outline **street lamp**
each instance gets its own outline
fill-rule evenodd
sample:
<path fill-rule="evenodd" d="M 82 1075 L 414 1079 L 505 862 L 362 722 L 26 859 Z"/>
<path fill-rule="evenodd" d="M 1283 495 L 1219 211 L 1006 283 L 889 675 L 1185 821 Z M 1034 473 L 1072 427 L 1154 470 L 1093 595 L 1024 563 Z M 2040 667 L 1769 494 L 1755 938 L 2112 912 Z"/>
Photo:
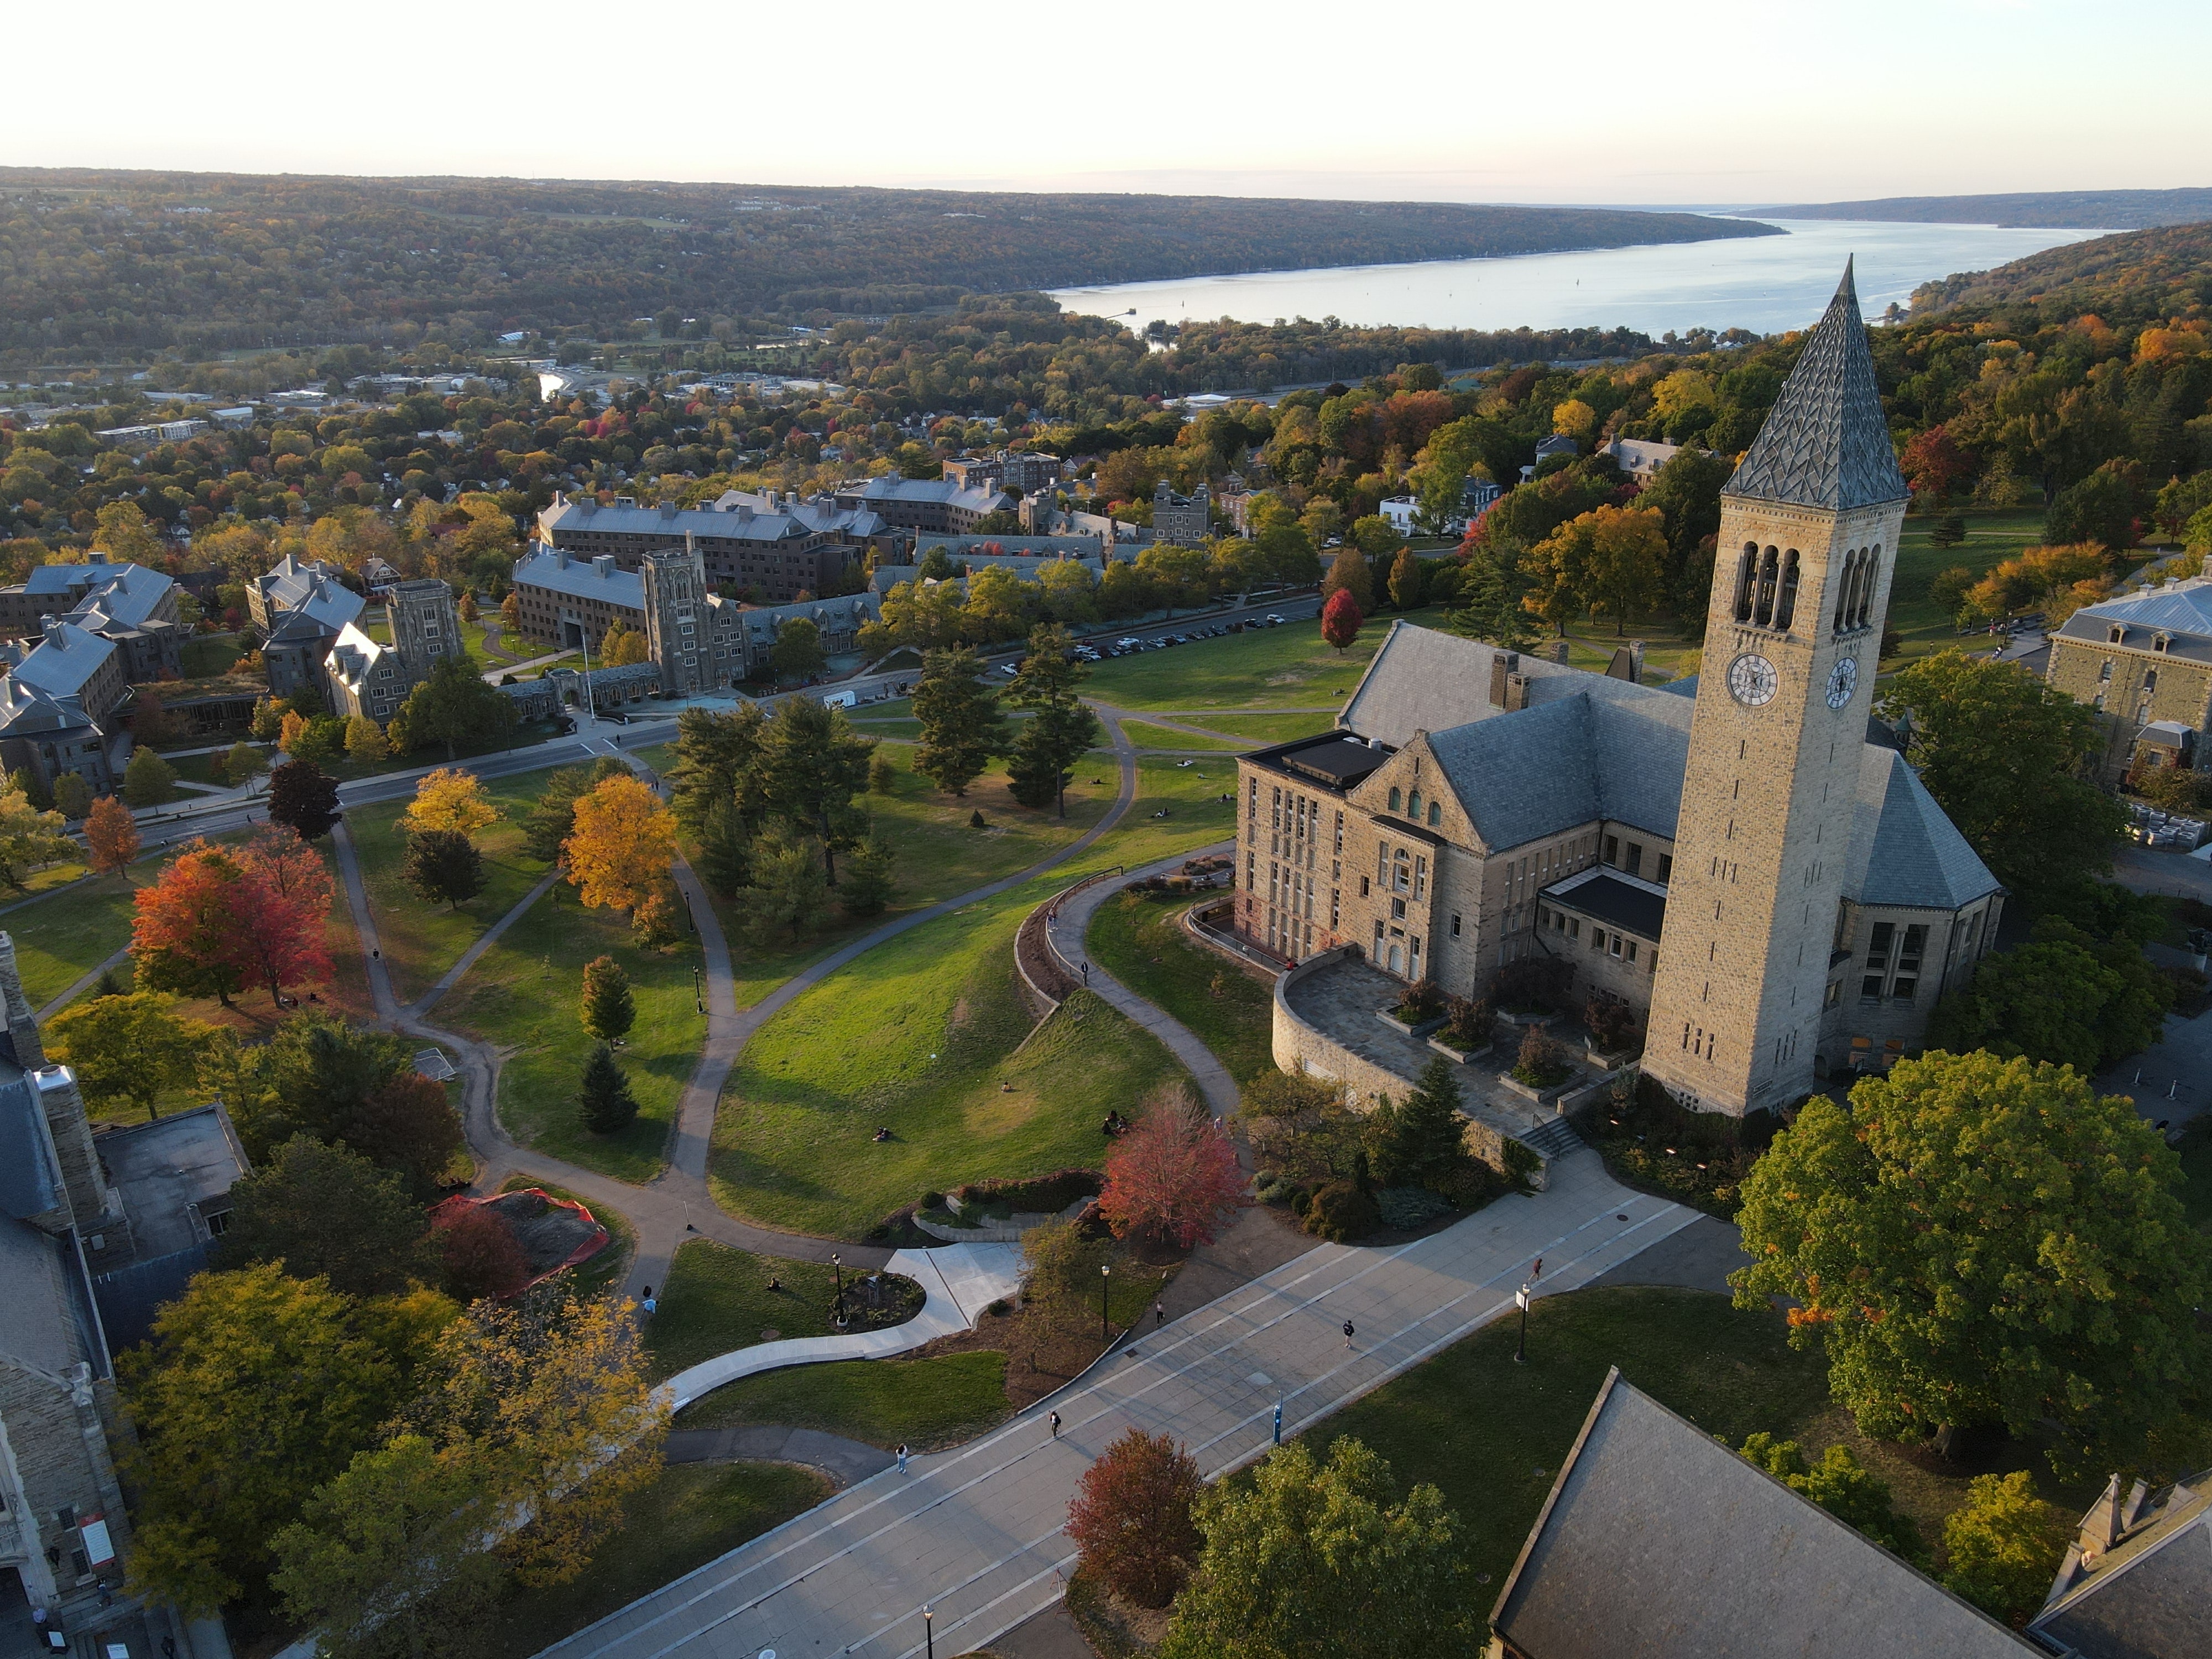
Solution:
<path fill-rule="evenodd" d="M 1516 1293 L 1516 1301 L 1519 1310 L 1520 1329 L 1518 1344 L 1514 1358 L 1516 1363 L 1525 1363 L 1526 1335 L 1528 1308 L 1531 1297 L 1531 1285 L 1524 1281 Z"/>
<path fill-rule="evenodd" d="M 1102 1294 L 1101 1309 L 1102 1341 L 1109 1340 L 1108 1294 L 1110 1279 L 1110 1265 L 1102 1264 Z"/>
<path fill-rule="evenodd" d="M 925 1623 L 927 1659 L 933 1659 L 933 1613 L 931 1607 L 925 1604 L 923 1610 Z"/>
<path fill-rule="evenodd" d="M 832 1255 L 833 1273 L 836 1276 L 836 1286 L 834 1316 L 834 1322 L 841 1328 L 848 1322 L 843 1298 L 842 1281 L 842 1259 L 840 1254 L 833 1251 Z"/>

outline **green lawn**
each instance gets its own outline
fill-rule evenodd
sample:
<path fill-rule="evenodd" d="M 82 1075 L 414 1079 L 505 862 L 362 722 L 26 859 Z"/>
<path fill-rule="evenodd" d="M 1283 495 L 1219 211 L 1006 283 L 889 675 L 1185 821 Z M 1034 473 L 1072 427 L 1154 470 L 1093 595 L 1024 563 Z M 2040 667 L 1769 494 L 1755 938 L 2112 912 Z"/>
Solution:
<path fill-rule="evenodd" d="M 27 998 L 35 1011 L 131 942 L 134 891 L 155 880 L 161 866 L 148 860 L 125 872 L 100 877 L 9 909 L 0 920 L 0 927 L 12 938 Z"/>
<path fill-rule="evenodd" d="M 1122 721 L 1122 730 L 1131 742 L 1140 749 L 1151 750 L 1245 752 L 1255 745 L 1241 739 L 1207 737 L 1134 720 Z"/>
<path fill-rule="evenodd" d="M 1496 1585 L 1512 1565 L 1611 1365 L 1619 1365 L 1624 1379 L 1733 1447 L 1760 1430 L 1799 1441 L 1811 1459 L 1840 1441 L 1892 1486 L 1899 1511 L 1913 1518 L 1931 1548 L 1940 1547 L 1942 1518 L 1965 1499 L 1966 1478 L 1929 1472 L 1889 1443 L 1866 1441 L 1828 1399 L 1823 1356 L 1790 1349 L 1779 1314 L 1735 1310 L 1725 1296 L 1654 1286 L 1581 1291 L 1536 1302 L 1529 1315 L 1527 1364 L 1515 1364 L 1516 1322 L 1502 1319 L 1326 1420 L 1313 1431 L 1318 1448 L 1347 1434 L 1365 1442 L 1389 1460 L 1401 1489 L 1420 1480 L 1436 1483 L 1462 1519 L 1474 1565 Z M 2030 1468 L 2043 1497 L 2077 1514 L 2088 1492 L 2059 1487 L 2034 1449 L 2014 1442 L 1999 1461 L 2002 1469 Z"/>
<path fill-rule="evenodd" d="M 677 1415 L 677 1427 L 689 1429 L 763 1423 L 815 1429 L 890 1449 L 902 1441 L 919 1450 L 934 1449 L 969 1440 L 1004 1420 L 1011 1411 L 1005 1395 L 1006 1354 L 984 1349 L 914 1360 L 854 1360 L 787 1368 L 738 1380 L 715 1390 Z"/>
<path fill-rule="evenodd" d="M 717 1355 L 766 1340 L 830 1335 L 836 1279 L 830 1265 L 763 1257 L 708 1239 L 690 1239 L 678 1250 L 657 1299 L 658 1308 L 644 1328 L 644 1343 L 653 1378 L 664 1378 Z M 781 1282 L 780 1291 L 768 1288 L 772 1276 Z"/>
<path fill-rule="evenodd" d="M 410 1002 L 435 982 L 490 926 L 520 902 L 549 866 L 528 851 L 521 825 L 545 785 L 547 772 L 535 772 L 488 782 L 487 795 L 504 816 L 472 837 L 484 859 L 486 889 L 458 909 L 432 905 L 417 897 L 403 878 L 408 836 L 396 826 L 410 803 L 403 800 L 351 809 L 347 815 L 348 830 L 355 841 L 382 948 L 398 997 Z"/>
<path fill-rule="evenodd" d="M 1095 914 L 1085 943 L 1091 956 L 1125 985 L 1175 1017 L 1198 1035 L 1240 1084 L 1273 1067 L 1271 988 L 1213 953 L 1191 942 L 1182 930 L 1179 920 L 1192 902 L 1190 896 L 1130 891 L 1102 905 Z"/>
<path fill-rule="evenodd" d="M 1013 936 L 1024 914 L 1070 878 L 1057 872 L 913 930 L 870 951 L 802 995 L 752 1039 L 726 1085 L 710 1152 L 709 1179 L 726 1209 L 769 1225 L 856 1238 L 923 1193 L 990 1176 L 1013 1177 L 1097 1164 L 1102 1150 L 1097 1125 L 1112 1108 L 1129 1111 L 1155 1084 L 1182 1073 L 1163 1048 L 1097 999 L 1079 992 L 1014 1055 L 1032 1023 L 1012 980 Z M 893 1131 L 890 1142 L 872 1140 L 878 1125 Z"/>
<path fill-rule="evenodd" d="M 1970 512 L 1964 514 L 1968 533 L 1966 542 L 1946 550 L 1935 547 L 1930 538 L 1937 519 L 1930 514 L 1908 517 L 1899 545 L 1887 623 L 1902 636 L 1901 658 L 1910 659 L 1948 647 L 1959 641 L 1954 622 L 1928 594 L 1933 578 L 1944 569 L 1962 566 L 1978 577 L 2002 560 L 2044 541 L 2045 513 L 2039 507 L 1996 512 Z"/>
<path fill-rule="evenodd" d="M 210 634 L 189 637 L 181 647 L 180 674 L 185 681 L 217 678 L 226 673 L 246 649 L 245 639 L 239 634 Z"/>
<path fill-rule="evenodd" d="M 622 1180 L 642 1182 L 659 1172 L 678 1102 L 703 1042 L 704 1023 L 695 1008 L 693 982 L 698 952 L 689 934 L 669 953 L 646 953 L 632 946 L 627 917 L 609 908 L 585 909 L 562 883 L 518 920 L 438 1006 L 437 1018 L 491 1042 L 501 1051 L 499 1111 L 509 1131 L 523 1144 Z M 620 1057 L 641 1111 L 634 1123 L 612 1136 L 598 1136 L 583 1127 L 574 1103 L 576 1083 L 591 1043 L 576 1018 L 582 968 L 602 953 L 615 957 L 629 975 L 638 1016 Z"/>
<path fill-rule="evenodd" d="M 228 751 L 223 749 L 210 752 L 186 755 L 164 755 L 163 758 L 174 770 L 179 780 L 224 787 L 230 787 L 234 781 L 220 774 L 219 768 Z M 273 758 L 273 745 L 252 744 L 262 757 L 264 769 Z"/>
<path fill-rule="evenodd" d="M 486 1612 L 477 1636 L 489 1659 L 523 1659 L 787 1521 L 828 1498 L 835 1489 L 829 1479 L 812 1470 L 787 1464 L 743 1462 L 672 1466 L 627 1502 L 623 1522 L 600 1547 L 581 1576 L 568 1583 L 547 1588 L 509 1587 Z"/>
<path fill-rule="evenodd" d="M 1330 706 L 1342 702 L 1362 675 L 1394 617 L 1388 612 L 1370 619 L 1351 647 L 1340 653 L 1321 641 L 1317 620 L 1308 619 L 1103 662 L 1093 668 L 1085 692 L 1116 707 L 1135 710 L 1186 711 L 1216 708 L 1272 708 Z M 1433 608 L 1403 614 L 1410 623 L 1434 624 L 1443 614 Z"/>
<path fill-rule="evenodd" d="M 1196 718 L 1194 722 L 1208 729 L 1243 738 L 1247 747 L 1257 747 L 1328 732 L 1334 726 L 1333 714 L 1215 714 L 1208 713 Z"/>
<path fill-rule="evenodd" d="M 1170 854 L 1232 838 L 1235 832 L 1234 800 L 1236 775 L 1233 756 L 1215 760 L 1200 759 L 1186 763 L 1158 756 L 1139 759 L 1137 797 L 1116 829 L 1092 848 L 1084 861 L 1087 869 L 1120 861 L 1133 869 Z M 1114 758 L 1095 752 L 1077 765 L 1078 778 L 1113 777 Z M 1153 813 L 1164 810 L 1169 817 L 1155 819 Z"/>

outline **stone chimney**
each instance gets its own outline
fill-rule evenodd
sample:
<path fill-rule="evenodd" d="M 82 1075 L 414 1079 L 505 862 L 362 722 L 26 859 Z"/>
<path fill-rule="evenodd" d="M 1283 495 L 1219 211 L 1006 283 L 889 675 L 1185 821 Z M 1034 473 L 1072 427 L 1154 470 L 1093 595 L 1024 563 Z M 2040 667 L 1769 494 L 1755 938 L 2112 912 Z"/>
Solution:
<path fill-rule="evenodd" d="M 1500 652 L 1492 654 L 1489 700 L 1492 707 L 1503 709 L 1516 707 L 1508 701 L 1510 683 L 1519 679 L 1517 653 Z"/>

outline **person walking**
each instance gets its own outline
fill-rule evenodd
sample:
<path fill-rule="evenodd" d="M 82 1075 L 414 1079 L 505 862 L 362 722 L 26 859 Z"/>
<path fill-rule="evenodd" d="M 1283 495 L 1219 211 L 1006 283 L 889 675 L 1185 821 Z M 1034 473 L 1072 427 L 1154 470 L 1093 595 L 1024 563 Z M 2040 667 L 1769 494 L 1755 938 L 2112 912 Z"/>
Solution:
<path fill-rule="evenodd" d="M 650 1285 L 646 1285 L 641 1300 L 641 1304 L 643 1312 L 649 1316 L 657 1311 L 657 1302 Z"/>
<path fill-rule="evenodd" d="M 1352 1350 L 1355 1328 L 1352 1322 L 1346 1321 L 1342 1327 L 1346 1350 Z"/>
<path fill-rule="evenodd" d="M 1156 1329 L 1164 1325 L 1165 1317 L 1164 1300 L 1156 1301 L 1155 1312 Z"/>
<path fill-rule="evenodd" d="M 898 1472 L 902 1474 L 907 1474 L 909 1454 L 908 1447 L 906 1443 L 901 1442 L 895 1449 Z"/>
<path fill-rule="evenodd" d="M 1048 1413 L 1048 1422 L 1052 1437 L 1056 1440 L 1060 1435 L 1062 1419 L 1056 1409 Z"/>

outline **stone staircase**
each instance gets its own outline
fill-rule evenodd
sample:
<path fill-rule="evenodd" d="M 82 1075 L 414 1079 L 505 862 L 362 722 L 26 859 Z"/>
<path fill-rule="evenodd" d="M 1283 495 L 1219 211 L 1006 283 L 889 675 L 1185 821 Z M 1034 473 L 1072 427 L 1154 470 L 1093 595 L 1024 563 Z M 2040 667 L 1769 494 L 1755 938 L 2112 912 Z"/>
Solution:
<path fill-rule="evenodd" d="M 1515 1138 L 1537 1152 L 1548 1161 L 1554 1161 L 1585 1147 L 1585 1144 L 1566 1118 L 1555 1116 L 1547 1119 L 1534 1129 L 1515 1133 Z"/>

